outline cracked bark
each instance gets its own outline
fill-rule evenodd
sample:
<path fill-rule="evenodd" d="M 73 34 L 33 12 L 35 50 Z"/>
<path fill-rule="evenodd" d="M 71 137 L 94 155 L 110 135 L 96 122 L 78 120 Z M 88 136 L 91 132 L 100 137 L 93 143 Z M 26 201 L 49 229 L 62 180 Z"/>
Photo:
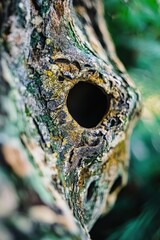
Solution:
<path fill-rule="evenodd" d="M 53 239 L 89 239 L 88 232 L 98 217 L 111 208 L 121 187 L 125 184 L 127 178 L 129 137 L 140 110 L 139 96 L 123 65 L 116 56 L 113 44 L 103 18 L 103 8 L 101 2 L 97 0 L 84 1 L 54 0 L 31 1 L 17 0 L 8 0 L 0 2 L 0 39 L 1 43 L 0 66 L 0 80 L 1 84 L 0 93 L 0 176 L 1 180 L 0 189 L 1 194 L 0 199 L 0 235 L 5 239 L 42 239 L 46 238 Z M 92 120 L 101 106 L 97 105 L 100 90 L 106 95 L 106 109 L 103 115 L 95 125 Z M 95 87 L 80 87 L 73 98 L 73 116 L 67 101 L 70 91 L 81 82 Z M 80 107 L 87 127 L 81 126 L 79 111 L 75 110 L 75 104 Z M 90 97 L 95 105 L 87 108 Z M 78 102 L 77 95 L 81 96 L 84 105 Z M 120 178 L 118 186 L 114 187 L 114 182 Z M 90 126 L 89 120 L 93 123 Z"/>

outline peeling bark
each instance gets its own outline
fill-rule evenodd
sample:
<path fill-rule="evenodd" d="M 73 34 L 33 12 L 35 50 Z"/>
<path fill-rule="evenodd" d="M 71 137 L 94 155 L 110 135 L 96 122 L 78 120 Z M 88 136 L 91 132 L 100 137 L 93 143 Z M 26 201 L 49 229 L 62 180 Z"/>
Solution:
<path fill-rule="evenodd" d="M 7 239 L 51 239 L 89 239 L 88 232 L 101 214 L 108 211 L 114 203 L 118 193 L 127 180 L 128 156 L 129 138 L 133 127 L 140 113 L 140 106 L 139 95 L 125 69 L 116 55 L 113 44 L 103 18 L 103 9 L 101 1 L 95 0 L 86 1 L 80 0 L 41 0 L 26 1 L 22 0 L 8 0 L 0 2 L 0 39 L 1 43 L 0 68 L 0 80 L 1 84 L 0 93 L 0 176 L 1 180 L 0 189 L 0 214 L 1 220 L 0 235 Z M 68 99 L 72 88 L 73 92 L 76 85 L 77 91 Z M 121 179 L 114 188 L 113 185 L 117 178 Z M 95 121 L 95 114 L 103 114 L 99 118 Z M 104 105 L 103 113 L 100 111 L 103 103 Z"/>

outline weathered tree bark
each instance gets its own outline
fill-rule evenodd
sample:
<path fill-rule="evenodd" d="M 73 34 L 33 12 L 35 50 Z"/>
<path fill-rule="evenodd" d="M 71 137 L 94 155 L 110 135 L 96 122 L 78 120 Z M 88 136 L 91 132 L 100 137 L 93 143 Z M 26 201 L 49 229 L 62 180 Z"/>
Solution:
<path fill-rule="evenodd" d="M 2 0 L 0 4 L 0 39 L 1 43 L 0 68 L 0 182 L 0 239 L 89 239 L 88 232 L 101 214 L 108 211 L 113 204 L 120 189 L 126 183 L 128 163 L 128 141 L 134 124 L 140 111 L 139 96 L 133 85 L 122 64 L 117 57 L 103 18 L 103 10 L 101 2 L 97 0 L 82 1 L 72 0 Z"/>

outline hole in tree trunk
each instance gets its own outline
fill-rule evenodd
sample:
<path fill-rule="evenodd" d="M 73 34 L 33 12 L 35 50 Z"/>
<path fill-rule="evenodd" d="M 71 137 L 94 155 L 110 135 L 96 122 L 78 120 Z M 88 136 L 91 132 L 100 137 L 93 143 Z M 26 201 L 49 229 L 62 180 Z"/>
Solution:
<path fill-rule="evenodd" d="M 112 186 L 109 193 L 112 194 L 115 190 L 121 186 L 122 186 L 122 176 L 119 175 Z"/>
<path fill-rule="evenodd" d="M 88 188 L 87 197 L 86 198 L 87 202 L 92 198 L 93 194 L 95 191 L 96 185 L 96 181 L 92 181 L 94 182 L 91 182 L 90 186 Z"/>
<path fill-rule="evenodd" d="M 110 103 L 110 99 L 109 95 L 106 94 L 103 89 L 98 86 L 91 83 L 87 82 L 80 81 L 71 89 L 68 95 L 67 102 L 68 111 L 76 122 L 81 126 L 87 128 L 91 128 L 97 126 L 98 124 L 109 110 Z"/>

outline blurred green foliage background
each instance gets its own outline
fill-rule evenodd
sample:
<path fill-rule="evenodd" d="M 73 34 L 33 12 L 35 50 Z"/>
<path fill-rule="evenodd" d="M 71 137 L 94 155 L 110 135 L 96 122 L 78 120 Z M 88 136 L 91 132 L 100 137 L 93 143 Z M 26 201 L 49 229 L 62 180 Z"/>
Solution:
<path fill-rule="evenodd" d="M 116 46 L 117 54 L 124 64 L 135 83 L 136 87 L 140 90 L 142 96 L 143 106 L 143 110 L 141 119 L 134 130 L 131 142 L 131 154 L 129 174 L 129 181 L 126 187 L 122 190 L 114 207 L 108 215 L 101 218 L 94 227 L 91 233 L 93 240 L 99 239 L 100 240 L 160 240 L 160 0 L 104 0 L 105 14 L 107 23 L 114 42 Z"/>

